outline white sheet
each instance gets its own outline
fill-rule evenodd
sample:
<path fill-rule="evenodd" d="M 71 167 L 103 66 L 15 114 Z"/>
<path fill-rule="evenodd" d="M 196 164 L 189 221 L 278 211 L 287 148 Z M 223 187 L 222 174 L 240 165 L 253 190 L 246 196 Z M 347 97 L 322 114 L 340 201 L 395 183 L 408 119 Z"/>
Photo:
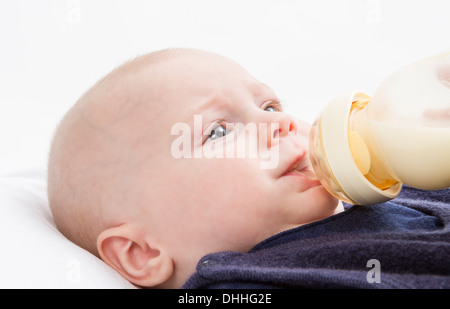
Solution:
<path fill-rule="evenodd" d="M 1 246 L 0 263 L 0 288 L 136 288 L 124 279 L 99 259 L 66 239 L 56 228 L 48 205 L 46 191 L 46 178 L 44 170 L 27 170 L 0 177 L 0 242 Z"/>

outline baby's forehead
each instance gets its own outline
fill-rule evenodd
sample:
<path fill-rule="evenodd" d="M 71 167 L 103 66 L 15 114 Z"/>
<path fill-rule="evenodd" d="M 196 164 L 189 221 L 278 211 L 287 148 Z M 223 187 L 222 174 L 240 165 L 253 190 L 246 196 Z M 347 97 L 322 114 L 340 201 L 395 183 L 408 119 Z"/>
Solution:
<path fill-rule="evenodd" d="M 160 58 L 160 61 L 147 64 L 142 71 L 142 77 L 144 81 L 141 85 L 144 91 L 147 91 L 149 96 L 153 98 L 153 102 L 157 104 L 162 104 L 166 109 L 172 105 L 182 106 L 187 104 L 192 105 L 191 99 L 195 100 L 201 97 L 212 97 L 225 96 L 224 92 L 228 89 L 236 89 L 261 84 L 239 65 L 233 61 L 223 56 L 201 51 L 193 51 L 189 50 L 167 55 Z"/>
<path fill-rule="evenodd" d="M 270 88 L 258 81 L 237 63 L 223 56 L 207 52 L 194 50 L 175 50 L 154 56 L 150 55 L 134 62 L 122 72 L 124 80 L 130 81 L 121 85 L 127 85 L 124 94 L 118 93 L 125 107 L 130 104 L 126 100 L 133 100 L 136 110 L 136 116 L 142 118 L 138 121 L 133 121 L 130 125 L 136 127 L 136 123 L 157 124 L 165 128 L 179 122 L 189 123 L 193 121 L 193 116 L 201 114 L 205 106 L 210 110 L 223 110 L 226 102 L 239 101 L 254 93 L 260 93 L 262 89 L 270 92 Z"/>

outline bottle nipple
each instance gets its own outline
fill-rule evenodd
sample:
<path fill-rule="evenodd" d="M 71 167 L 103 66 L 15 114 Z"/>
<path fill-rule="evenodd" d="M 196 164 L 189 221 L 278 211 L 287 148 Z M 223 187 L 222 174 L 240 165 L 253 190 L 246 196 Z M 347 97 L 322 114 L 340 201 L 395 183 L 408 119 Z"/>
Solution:
<path fill-rule="evenodd" d="M 367 175 L 370 171 L 371 161 L 369 149 L 363 139 L 357 132 L 353 131 L 349 131 L 348 134 L 349 145 L 352 156 L 358 168 L 363 175 Z"/>
<path fill-rule="evenodd" d="M 367 121 L 367 106 L 371 101 L 371 97 L 361 92 L 353 92 L 333 99 L 322 112 L 313 124 L 310 136 L 310 150 L 311 161 L 318 178 L 322 184 L 331 194 L 347 203 L 365 205 L 385 202 L 397 196 L 401 189 L 401 184 L 397 182 L 391 182 L 389 173 L 380 162 L 380 158 L 370 144 L 371 134 Z"/>
<path fill-rule="evenodd" d="M 369 173 L 371 165 L 371 159 L 369 150 L 364 140 L 359 133 L 355 131 L 350 129 L 348 133 L 348 140 L 350 151 L 352 155 L 354 161 L 359 169 L 363 175 L 367 175 Z M 351 107 L 351 113 L 355 113 L 365 108 L 370 101 L 371 97 L 364 93 L 360 92 L 360 93 L 355 94 Z"/>

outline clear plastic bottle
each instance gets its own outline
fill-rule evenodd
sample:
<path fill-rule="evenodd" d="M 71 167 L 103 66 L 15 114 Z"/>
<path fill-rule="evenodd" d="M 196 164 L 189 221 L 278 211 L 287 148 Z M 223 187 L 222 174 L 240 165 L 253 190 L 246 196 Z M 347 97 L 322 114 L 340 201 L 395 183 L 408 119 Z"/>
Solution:
<path fill-rule="evenodd" d="M 384 202 L 398 196 L 403 184 L 423 190 L 436 190 L 450 187 L 450 52 L 414 63 L 398 69 L 382 83 L 372 97 L 362 92 L 354 92 L 332 100 L 322 112 L 313 124 L 310 137 L 310 153 L 313 167 L 320 181 L 329 192 L 338 198 L 349 203 L 365 205 Z"/>

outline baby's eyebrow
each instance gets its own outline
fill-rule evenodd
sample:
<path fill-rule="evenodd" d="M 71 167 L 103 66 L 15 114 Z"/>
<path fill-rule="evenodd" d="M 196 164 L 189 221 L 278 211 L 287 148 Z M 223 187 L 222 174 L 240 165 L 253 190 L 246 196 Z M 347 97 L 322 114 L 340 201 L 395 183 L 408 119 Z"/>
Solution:
<path fill-rule="evenodd" d="M 254 79 L 252 82 L 253 86 L 252 88 L 254 92 L 255 97 L 257 97 L 263 93 L 263 95 L 272 94 L 275 96 L 276 96 L 274 92 L 271 87 L 270 87 L 266 84 L 258 80 Z"/>
<path fill-rule="evenodd" d="M 184 123 L 188 123 L 193 119 L 195 115 L 200 115 L 207 111 L 226 109 L 227 105 L 228 105 L 226 101 L 222 99 L 220 99 L 218 95 L 213 95 L 208 98 L 203 99 L 199 103 L 192 107 L 191 111 L 188 116 L 184 119 Z"/>
<path fill-rule="evenodd" d="M 272 89 L 266 84 L 260 81 L 256 80 L 257 84 L 262 87 L 268 90 L 272 91 Z"/>
<path fill-rule="evenodd" d="M 215 95 L 210 98 L 206 99 L 203 103 L 201 103 L 197 109 L 197 111 L 202 111 L 209 110 L 215 108 L 222 108 L 226 106 L 227 105 L 225 101 L 218 96 L 216 95 Z"/>
<path fill-rule="evenodd" d="M 227 110 L 229 103 L 226 98 L 225 99 L 221 94 L 216 93 L 206 98 L 195 107 L 194 107 L 189 119 L 193 119 L 193 116 L 196 115 L 201 114 L 206 111 L 210 111 L 215 110 L 215 111 L 222 110 Z M 267 96 L 267 93 L 273 93 L 273 90 L 266 84 L 255 79 L 251 81 L 252 85 L 248 88 L 253 94 L 255 98 Z"/>

